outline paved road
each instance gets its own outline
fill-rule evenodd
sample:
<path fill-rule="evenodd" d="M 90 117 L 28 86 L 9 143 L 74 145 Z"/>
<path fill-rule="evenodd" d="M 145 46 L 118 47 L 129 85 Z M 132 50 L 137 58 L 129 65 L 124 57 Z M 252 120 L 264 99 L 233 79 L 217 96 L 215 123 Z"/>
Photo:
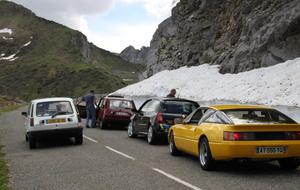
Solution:
<path fill-rule="evenodd" d="M 84 129 L 85 138 L 82 146 L 73 145 L 72 141 L 67 139 L 55 139 L 55 142 L 47 140 L 40 143 L 39 148 L 34 150 L 29 150 L 28 145 L 24 138 L 23 119 L 20 115 L 21 109 L 4 115 L 0 116 L 0 134 L 1 144 L 5 145 L 5 150 L 7 154 L 7 159 L 10 167 L 11 183 L 12 189 L 78 189 L 82 190 L 87 189 L 153 189 L 157 190 L 162 189 L 191 189 L 214 190 L 228 189 L 232 190 L 249 189 L 276 189 L 280 190 L 285 189 L 299 189 L 300 185 L 300 170 L 289 172 L 281 170 L 275 163 L 256 163 L 248 165 L 238 165 L 234 163 L 227 162 L 219 164 L 218 170 L 213 172 L 206 172 L 201 170 L 197 158 L 185 155 L 177 157 L 170 156 L 165 142 L 160 145 L 152 146 L 148 145 L 145 138 L 131 139 L 128 138 L 125 130 L 115 129 L 111 130 L 89 129 Z"/>

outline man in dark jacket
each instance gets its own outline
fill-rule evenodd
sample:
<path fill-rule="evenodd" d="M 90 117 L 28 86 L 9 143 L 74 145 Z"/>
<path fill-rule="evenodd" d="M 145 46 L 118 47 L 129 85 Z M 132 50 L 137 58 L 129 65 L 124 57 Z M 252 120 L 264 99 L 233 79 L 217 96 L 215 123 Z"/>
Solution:
<path fill-rule="evenodd" d="M 86 122 L 86 126 L 87 128 L 91 127 L 92 128 L 96 127 L 96 111 L 95 106 L 96 102 L 94 92 L 94 90 L 90 90 L 90 93 L 89 93 L 83 97 L 82 96 L 82 101 L 85 101 L 86 105 L 86 116 L 87 114 Z M 91 119 L 91 123 L 89 126 L 89 122 Z"/>
<path fill-rule="evenodd" d="M 175 98 L 176 93 L 176 89 L 171 89 L 170 93 L 165 97 L 169 98 Z"/>

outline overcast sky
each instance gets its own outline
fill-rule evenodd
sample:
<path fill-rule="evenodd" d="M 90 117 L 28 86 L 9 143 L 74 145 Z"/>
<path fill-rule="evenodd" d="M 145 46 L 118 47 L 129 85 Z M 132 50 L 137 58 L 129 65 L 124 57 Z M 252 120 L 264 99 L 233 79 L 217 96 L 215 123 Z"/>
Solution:
<path fill-rule="evenodd" d="M 39 16 L 51 20 L 55 21 L 82 32 L 88 37 L 89 41 L 104 49 L 118 53 L 131 44 L 136 48 L 140 48 L 142 46 L 149 46 L 152 36 L 157 28 L 158 24 L 171 15 L 171 10 L 179 0 L 58 0 L 11 0 L 30 9 Z"/>

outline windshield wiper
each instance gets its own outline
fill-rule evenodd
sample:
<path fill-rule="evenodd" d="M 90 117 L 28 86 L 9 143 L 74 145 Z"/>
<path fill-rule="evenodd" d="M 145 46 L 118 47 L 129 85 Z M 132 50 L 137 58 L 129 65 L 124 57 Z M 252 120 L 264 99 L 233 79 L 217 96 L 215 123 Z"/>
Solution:
<path fill-rule="evenodd" d="M 60 112 L 57 112 L 52 115 L 51 114 L 51 118 L 53 118 L 57 116 L 58 115 L 64 115 L 70 112 L 62 111 L 58 111 Z"/>

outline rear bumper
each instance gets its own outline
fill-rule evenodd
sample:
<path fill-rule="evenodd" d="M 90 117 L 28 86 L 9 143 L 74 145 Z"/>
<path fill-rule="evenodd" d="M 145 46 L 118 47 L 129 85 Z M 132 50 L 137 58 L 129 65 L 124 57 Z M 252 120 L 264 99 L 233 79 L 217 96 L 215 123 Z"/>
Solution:
<path fill-rule="evenodd" d="M 57 129 L 50 130 L 32 131 L 27 132 L 28 137 L 31 138 L 39 138 L 55 136 L 72 137 L 76 137 L 74 136 L 80 135 L 82 134 L 83 128 L 81 127 L 77 127 L 75 128 Z"/>
<path fill-rule="evenodd" d="M 163 124 L 161 124 L 157 125 L 159 124 L 155 125 L 154 129 L 156 133 L 157 134 L 161 136 L 165 136 L 167 137 L 169 129 L 171 128 L 171 125 Z"/>
<path fill-rule="evenodd" d="M 223 160 L 248 158 L 251 159 L 274 159 L 279 158 L 296 157 L 300 157 L 300 141 L 256 141 L 250 142 L 252 141 L 238 142 L 228 142 L 224 141 L 221 143 L 217 143 L 211 142 L 209 143 L 213 158 L 216 160 Z M 286 147 L 287 149 L 285 153 L 269 154 L 260 154 L 256 153 L 256 147 Z"/>

